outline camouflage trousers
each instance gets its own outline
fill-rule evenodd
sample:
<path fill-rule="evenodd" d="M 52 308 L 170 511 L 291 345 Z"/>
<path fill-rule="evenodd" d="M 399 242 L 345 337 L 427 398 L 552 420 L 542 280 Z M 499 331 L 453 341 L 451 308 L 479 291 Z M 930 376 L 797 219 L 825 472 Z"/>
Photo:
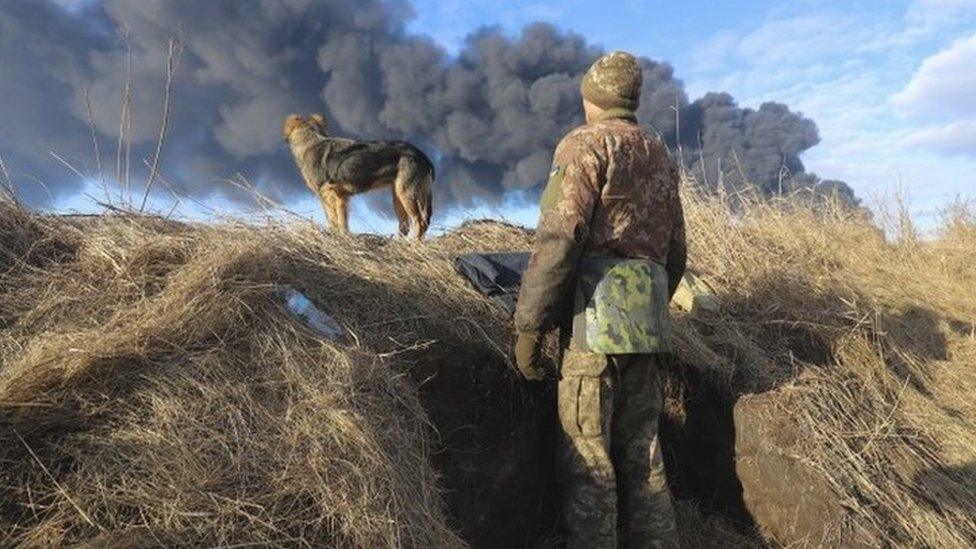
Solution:
<path fill-rule="evenodd" d="M 564 436 L 560 437 L 560 477 L 569 548 L 664 547 L 677 547 L 676 526 L 658 439 L 658 422 L 662 404 L 657 358 L 654 354 L 609 355 L 567 350 L 563 358 L 558 393 L 558 412 Z"/>

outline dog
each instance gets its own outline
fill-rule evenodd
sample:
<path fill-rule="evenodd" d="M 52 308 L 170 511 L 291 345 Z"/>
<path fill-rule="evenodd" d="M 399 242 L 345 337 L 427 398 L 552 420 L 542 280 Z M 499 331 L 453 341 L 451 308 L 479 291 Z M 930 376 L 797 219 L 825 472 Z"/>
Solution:
<path fill-rule="evenodd" d="M 414 238 L 421 240 L 429 227 L 432 214 L 432 188 L 435 174 L 433 164 L 422 151 L 405 141 L 362 141 L 328 136 L 325 117 L 320 114 L 314 114 L 305 119 L 295 113 L 286 117 L 283 126 L 283 136 L 289 146 L 298 168 L 308 188 L 319 197 L 331 228 L 348 233 L 348 202 L 352 195 L 387 186 L 392 187 L 394 210 L 398 220 L 398 234 L 406 237 L 412 229 Z"/>

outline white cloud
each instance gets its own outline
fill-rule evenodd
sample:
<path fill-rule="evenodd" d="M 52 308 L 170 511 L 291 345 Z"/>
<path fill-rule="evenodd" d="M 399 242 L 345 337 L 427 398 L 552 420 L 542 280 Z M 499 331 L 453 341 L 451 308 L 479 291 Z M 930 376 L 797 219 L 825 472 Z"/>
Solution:
<path fill-rule="evenodd" d="M 823 141 L 802 156 L 806 167 L 823 177 L 847 180 L 862 198 L 888 195 L 897 186 L 911 193 L 913 211 L 933 211 L 956 195 L 976 199 L 976 86 L 966 83 L 966 75 L 976 75 L 976 58 L 968 51 L 971 46 L 976 0 L 916 0 L 909 11 L 893 17 L 878 17 L 876 12 L 832 9 L 795 11 L 763 20 L 753 27 L 725 29 L 700 42 L 685 58 L 691 76 L 686 79 L 692 95 L 707 89 L 728 89 L 742 104 L 755 105 L 764 100 L 781 100 L 816 121 Z M 916 110 L 927 118 L 913 123 L 902 115 Z M 930 227 L 936 220 L 919 214 L 919 221 Z"/>
<path fill-rule="evenodd" d="M 976 158 L 976 33 L 969 37 L 955 42 L 945 49 L 925 59 L 902 91 L 892 96 L 892 103 L 905 115 L 938 122 L 911 132 L 901 141 L 902 146 L 909 149 L 925 149 L 947 155 Z"/>
<path fill-rule="evenodd" d="M 892 97 L 892 101 L 906 115 L 931 117 L 941 120 L 951 120 L 961 118 L 976 118 L 976 33 L 968 38 L 956 42 L 946 49 L 925 59 L 902 91 Z"/>
<path fill-rule="evenodd" d="M 699 41 L 688 51 L 688 60 L 691 70 L 702 72 L 720 70 L 730 63 L 733 52 L 741 40 L 737 32 L 730 31 L 721 31 L 710 37 Z"/>
<path fill-rule="evenodd" d="M 907 18 L 910 24 L 914 26 L 929 27 L 936 26 L 963 15 L 970 15 L 976 12 L 976 0 L 914 0 L 907 13 Z"/>
<path fill-rule="evenodd" d="M 846 35 L 840 29 L 848 26 L 846 21 L 821 15 L 811 15 L 771 21 L 763 25 L 744 37 L 738 46 L 737 53 L 743 58 L 756 65 L 770 65 L 793 64 L 806 60 L 820 58 L 846 46 L 841 41 L 831 39 Z"/>
<path fill-rule="evenodd" d="M 903 145 L 907 148 L 920 147 L 947 154 L 965 156 L 976 158 L 976 120 L 949 123 L 944 125 L 925 128 L 912 133 L 903 140 Z"/>

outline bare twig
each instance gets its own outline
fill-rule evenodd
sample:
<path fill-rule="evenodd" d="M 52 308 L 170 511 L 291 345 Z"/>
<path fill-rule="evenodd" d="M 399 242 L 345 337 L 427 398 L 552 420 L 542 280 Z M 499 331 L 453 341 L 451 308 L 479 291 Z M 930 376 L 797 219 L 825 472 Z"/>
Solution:
<path fill-rule="evenodd" d="M 170 217 L 175 210 L 182 204 L 182 198 L 186 198 L 196 203 L 207 210 L 212 210 L 211 208 L 202 202 L 191 197 L 177 192 L 173 185 L 170 184 L 164 176 L 161 171 L 157 171 L 157 178 L 161 185 L 163 185 L 173 198 L 174 203 L 169 213 L 166 217 Z M 143 159 L 143 164 L 149 169 L 149 162 L 145 159 Z"/>
<path fill-rule="evenodd" d="M 43 181 L 35 176 L 31 174 L 26 174 L 23 176 L 32 181 L 42 188 L 45 193 L 50 201 L 54 203 L 54 196 L 51 192 L 47 184 Z"/>
<path fill-rule="evenodd" d="M 675 144 L 677 151 L 678 163 L 681 170 L 684 170 L 683 150 L 680 137 L 680 103 L 678 94 L 676 92 L 674 100 L 674 105 L 671 107 L 675 114 Z"/>
<path fill-rule="evenodd" d="M 53 151 L 49 151 L 49 154 L 80 178 L 84 180 L 85 176 L 75 167 L 70 163 Z"/>
<path fill-rule="evenodd" d="M 0 175 L 4 179 L 0 183 L 7 192 L 12 200 L 17 201 L 16 193 L 14 189 L 13 184 L 8 172 L 5 164 L 3 160 L 2 155 L 0 155 Z"/>
<path fill-rule="evenodd" d="M 126 91 L 124 100 L 125 104 L 125 130 L 124 137 L 125 145 L 124 162 L 125 166 L 124 179 L 124 185 L 127 197 L 126 200 L 131 205 L 131 188 L 130 184 L 131 168 L 131 142 L 132 120 L 131 100 L 132 96 L 131 87 L 131 68 L 132 58 L 131 49 L 127 49 L 126 74 Z"/>
<path fill-rule="evenodd" d="M 182 44 L 175 39 L 170 39 L 168 49 L 163 110 L 162 118 L 155 152 L 140 206 L 139 211 L 144 211 L 149 194 L 156 176 L 170 117 L 171 94 L 173 78 L 182 48 Z"/>
<path fill-rule="evenodd" d="M 84 97 L 92 142 L 96 173 L 100 182 L 107 201 L 111 203 L 111 196 L 105 179 L 101 161 L 101 155 L 97 137 L 94 116 L 94 111 L 90 96 L 90 88 L 86 86 L 84 92 Z"/>
<path fill-rule="evenodd" d="M 248 193 L 254 198 L 256 203 L 263 209 L 267 216 L 271 210 L 285 211 L 289 211 L 285 206 L 262 193 L 242 174 L 238 173 L 235 178 L 231 178 L 223 179 L 222 181 L 232 186 Z"/>
<path fill-rule="evenodd" d="M 706 159 L 703 152 L 703 146 L 701 136 L 701 132 L 697 132 L 698 149 L 701 166 L 702 176 L 705 188 L 708 188 L 708 183 L 709 185 L 706 167 L 707 169 Z"/>
<path fill-rule="evenodd" d="M 129 41 L 129 34 L 127 29 L 122 29 L 122 36 L 126 49 L 126 68 L 123 86 L 122 108 L 120 118 L 119 135 L 116 156 L 116 180 L 121 188 L 121 200 L 125 202 L 128 191 L 129 157 L 130 143 L 128 133 L 131 128 L 131 62 L 132 58 L 131 45 Z"/>

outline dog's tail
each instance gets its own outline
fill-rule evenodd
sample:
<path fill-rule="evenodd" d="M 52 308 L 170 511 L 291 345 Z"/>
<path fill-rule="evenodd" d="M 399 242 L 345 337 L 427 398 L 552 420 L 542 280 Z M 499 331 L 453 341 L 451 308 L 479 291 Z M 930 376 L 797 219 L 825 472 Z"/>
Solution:
<path fill-rule="evenodd" d="M 419 219 L 419 231 L 417 237 L 421 238 L 429 227 L 433 213 L 432 195 L 435 176 L 435 169 L 432 162 L 423 152 L 418 149 L 414 148 L 414 166 L 416 170 L 416 191 L 415 191 L 417 211 Z"/>
<path fill-rule="evenodd" d="M 424 162 L 424 157 L 405 155 L 400 160 L 398 166 L 398 173 L 394 182 L 394 192 L 402 210 L 397 212 L 401 222 L 405 220 L 401 213 L 408 218 L 413 230 L 414 238 L 421 240 L 430 225 L 430 221 L 433 213 L 432 202 L 433 170 L 428 162 Z"/>

